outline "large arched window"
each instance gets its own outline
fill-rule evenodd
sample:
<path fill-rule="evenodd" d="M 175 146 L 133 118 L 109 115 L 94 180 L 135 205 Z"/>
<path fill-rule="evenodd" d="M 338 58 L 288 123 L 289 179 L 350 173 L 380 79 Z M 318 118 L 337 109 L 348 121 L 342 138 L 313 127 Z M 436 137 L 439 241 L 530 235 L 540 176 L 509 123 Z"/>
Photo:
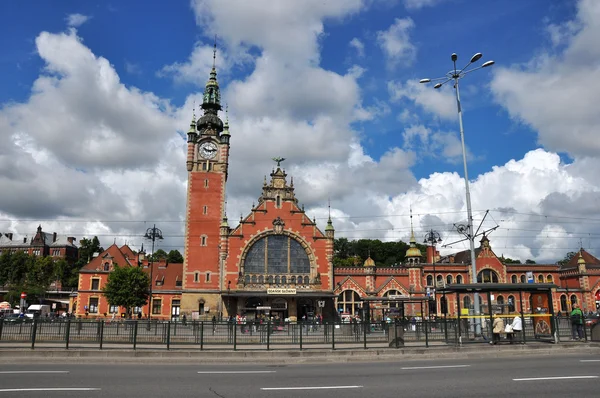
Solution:
<path fill-rule="evenodd" d="M 427 275 L 427 286 L 433 286 L 433 276 L 431 275 Z"/>
<path fill-rule="evenodd" d="M 307 252 L 298 241 L 291 237 L 284 235 L 268 235 L 255 242 L 248 251 L 244 263 L 244 272 L 248 274 L 270 274 L 274 275 L 289 274 L 308 274 L 310 271 L 310 261 Z"/>
<path fill-rule="evenodd" d="M 453 283 L 453 279 L 452 275 L 447 275 L 446 280 L 446 284 L 449 285 Z"/>
<path fill-rule="evenodd" d="M 525 275 L 521 275 L 520 278 L 520 282 L 522 283 L 526 283 L 526 277 Z"/>
<path fill-rule="evenodd" d="M 472 308 L 471 307 L 471 301 L 470 296 L 464 296 L 463 299 L 463 308 L 468 309 Z"/>
<path fill-rule="evenodd" d="M 578 300 L 577 302 L 577 296 L 575 295 L 571 295 L 571 307 L 573 304 L 577 304 Z"/>
<path fill-rule="evenodd" d="M 463 277 L 462 275 L 458 275 L 456 278 L 456 283 L 458 284 L 462 284 L 463 282 Z"/>
<path fill-rule="evenodd" d="M 544 283 L 544 277 L 541 273 L 539 276 L 538 274 L 538 283 Z"/>
<path fill-rule="evenodd" d="M 516 284 L 518 280 L 516 275 L 512 275 L 511 280 L 512 283 L 515 284 Z"/>
<path fill-rule="evenodd" d="M 510 312 L 514 312 L 515 310 L 515 297 L 512 295 L 511 294 L 508 298 L 508 311 Z"/>
<path fill-rule="evenodd" d="M 547 279 L 546 277 L 547 283 L 548 283 L 552 284 L 553 282 L 553 276 L 551 275 L 547 275 Z"/>
<path fill-rule="evenodd" d="M 567 301 L 567 297 L 564 293 L 560 298 L 561 311 L 567 312 L 568 310 Z"/>
<path fill-rule="evenodd" d="M 345 290 L 338 296 L 338 300 L 337 304 L 338 312 L 341 312 L 353 315 L 358 315 L 360 312 L 360 306 L 361 300 L 359 294 L 353 290 Z"/>
<path fill-rule="evenodd" d="M 480 283 L 498 283 L 499 280 L 498 275 L 496 272 L 490 269 L 485 269 L 481 271 L 480 271 L 477 277 L 477 282 Z"/>

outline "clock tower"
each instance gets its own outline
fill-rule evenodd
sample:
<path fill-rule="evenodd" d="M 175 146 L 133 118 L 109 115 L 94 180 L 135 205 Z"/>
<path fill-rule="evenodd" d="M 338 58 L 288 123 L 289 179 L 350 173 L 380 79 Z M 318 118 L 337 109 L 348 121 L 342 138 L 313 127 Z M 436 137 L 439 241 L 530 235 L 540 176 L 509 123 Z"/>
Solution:
<path fill-rule="evenodd" d="M 223 249 L 220 243 L 222 222 L 226 223 L 225 214 L 225 191 L 228 169 L 229 145 L 229 127 L 226 119 L 225 125 L 217 113 L 222 110 L 216 67 L 214 63 L 204 90 L 202 106 L 203 114 L 197 121 L 193 118 L 188 132 L 186 165 L 188 173 L 184 257 L 184 267 L 182 281 L 181 314 L 196 312 L 202 315 L 208 311 L 217 314 L 220 309 L 220 296 L 222 289 L 222 275 Z"/>

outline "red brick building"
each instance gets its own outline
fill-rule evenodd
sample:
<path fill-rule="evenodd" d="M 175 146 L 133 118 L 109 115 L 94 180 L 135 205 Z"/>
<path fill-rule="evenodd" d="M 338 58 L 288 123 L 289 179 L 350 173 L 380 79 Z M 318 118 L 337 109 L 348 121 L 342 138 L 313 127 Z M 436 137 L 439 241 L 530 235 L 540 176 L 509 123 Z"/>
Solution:
<path fill-rule="evenodd" d="M 125 316 L 125 308 L 110 305 L 101 290 L 107 282 L 111 271 L 117 266 L 138 266 L 143 267 L 143 271 L 152 277 L 152 297 L 151 306 L 147 304 L 133 309 L 133 315 L 141 314 L 145 319 L 149 313 L 151 319 L 166 320 L 179 317 L 180 311 L 182 281 L 181 277 L 183 264 L 177 263 L 168 264 L 164 260 L 157 262 L 149 263 L 144 253 L 136 253 L 126 245 L 119 247 L 113 244 L 81 269 L 79 275 L 78 295 L 71 306 L 73 312 L 76 316 L 86 318 L 109 318 Z"/>
<path fill-rule="evenodd" d="M 23 237 L 22 239 L 13 239 L 13 233 L 0 233 L 0 253 L 7 251 L 13 252 L 22 251 L 30 255 L 41 256 L 51 256 L 56 259 L 63 259 L 72 264 L 78 260 L 78 247 L 76 244 L 76 238 L 63 235 L 58 235 L 56 232 L 52 233 L 43 232 L 41 224 L 32 238 Z"/>
<path fill-rule="evenodd" d="M 367 297 L 387 297 L 391 295 L 398 295 L 413 298 L 423 298 L 434 293 L 435 279 L 438 286 L 443 285 L 471 283 L 470 251 L 464 251 L 440 258 L 439 253 L 429 246 L 425 256 L 426 262 L 421 263 L 422 256 L 416 245 L 414 234 L 412 234 L 405 263 L 396 267 L 377 267 L 370 258 L 361 266 L 335 268 L 335 284 L 336 308 L 343 313 L 362 315 L 362 300 Z M 570 311 L 572 303 L 578 303 L 584 311 L 596 311 L 600 301 L 600 261 L 582 248 L 566 265 L 548 264 L 505 264 L 493 251 L 488 237 L 483 236 L 476 251 L 477 283 L 528 283 L 528 276 L 533 278 L 533 283 L 552 283 L 558 286 L 552 293 L 554 309 L 558 311 Z M 521 311 L 519 294 L 501 294 L 493 294 L 492 305 L 507 305 L 508 310 Z M 455 295 L 447 295 L 449 315 L 456 315 L 458 309 L 473 308 L 473 296 L 465 295 L 457 306 Z M 390 305 L 381 303 L 372 311 L 375 319 L 390 311 Z M 532 309 L 529 294 L 523 293 L 524 313 L 530 313 Z M 412 304 L 406 310 L 408 315 L 420 314 L 420 306 Z M 487 309 L 487 298 L 481 295 L 483 310 Z M 437 313 L 441 314 L 440 295 L 437 296 Z"/>
<path fill-rule="evenodd" d="M 314 220 L 310 220 L 299 206 L 294 193 L 293 180 L 288 184 L 285 172 L 281 169 L 279 160 L 269 182 L 265 179 L 259 201 L 234 229 L 230 229 L 225 212 L 225 185 L 227 179 L 230 135 L 228 123 L 223 123 L 217 114 L 221 109 L 219 87 L 214 66 L 205 88 L 202 106 L 204 113 L 198 120 L 192 120 L 188 136 L 187 166 L 188 174 L 188 185 L 182 302 L 182 310 L 194 318 L 207 312 L 225 316 L 244 313 L 248 317 L 269 313 L 282 319 L 333 311 L 332 292 L 332 280 L 333 228 L 330 222 L 325 233 L 318 229 Z"/>

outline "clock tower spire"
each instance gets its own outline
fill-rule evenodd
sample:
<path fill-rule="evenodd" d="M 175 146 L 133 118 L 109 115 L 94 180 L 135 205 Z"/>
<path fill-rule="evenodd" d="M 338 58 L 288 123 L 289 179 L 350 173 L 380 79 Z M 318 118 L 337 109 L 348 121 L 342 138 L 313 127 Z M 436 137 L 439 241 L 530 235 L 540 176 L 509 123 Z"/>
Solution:
<path fill-rule="evenodd" d="M 191 123 L 188 134 L 188 151 L 186 164 L 188 172 L 185 236 L 184 265 L 181 304 L 181 312 L 189 315 L 193 312 L 203 313 L 207 307 L 213 312 L 222 311 L 220 299 L 224 273 L 222 223 L 225 212 L 225 198 L 229 151 L 230 132 L 228 123 L 224 124 L 218 113 L 222 110 L 220 88 L 217 80 L 216 61 L 216 41 L 213 56 L 213 66 L 204 90 L 201 107 L 203 115 Z"/>

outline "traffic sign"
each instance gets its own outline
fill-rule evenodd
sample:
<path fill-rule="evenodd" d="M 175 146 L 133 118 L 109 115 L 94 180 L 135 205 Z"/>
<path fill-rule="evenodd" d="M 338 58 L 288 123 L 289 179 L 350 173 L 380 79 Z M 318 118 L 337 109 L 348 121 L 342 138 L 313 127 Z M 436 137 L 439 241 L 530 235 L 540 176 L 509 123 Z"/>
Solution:
<path fill-rule="evenodd" d="M 22 292 L 20 298 L 23 299 L 27 298 L 27 296 L 26 292 Z"/>

